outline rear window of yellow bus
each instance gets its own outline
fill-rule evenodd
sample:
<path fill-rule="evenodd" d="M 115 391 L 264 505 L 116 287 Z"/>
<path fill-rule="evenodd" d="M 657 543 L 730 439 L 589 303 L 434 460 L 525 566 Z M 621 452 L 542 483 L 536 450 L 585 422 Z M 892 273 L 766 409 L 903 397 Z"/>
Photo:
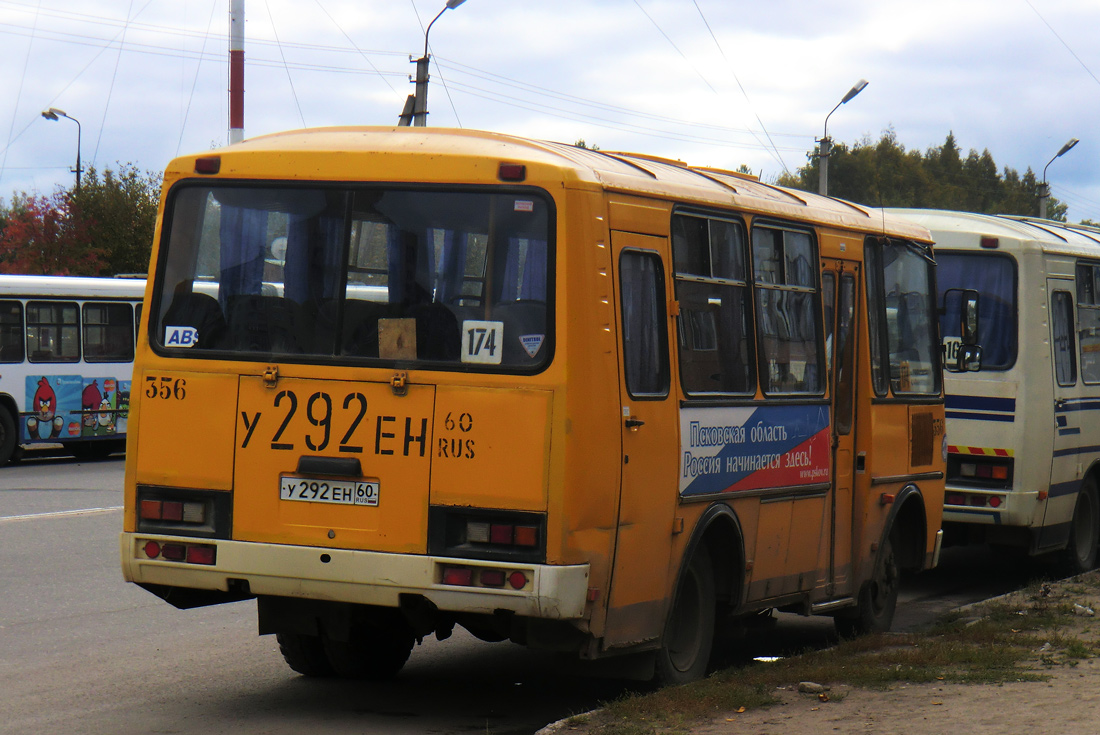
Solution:
<path fill-rule="evenodd" d="M 553 350 L 553 203 L 538 189 L 493 190 L 458 188 L 447 191 L 372 187 L 225 185 L 182 185 L 172 191 L 166 210 L 151 333 L 153 347 L 162 353 L 194 357 L 369 362 L 452 369 L 532 372 L 546 367 Z"/>

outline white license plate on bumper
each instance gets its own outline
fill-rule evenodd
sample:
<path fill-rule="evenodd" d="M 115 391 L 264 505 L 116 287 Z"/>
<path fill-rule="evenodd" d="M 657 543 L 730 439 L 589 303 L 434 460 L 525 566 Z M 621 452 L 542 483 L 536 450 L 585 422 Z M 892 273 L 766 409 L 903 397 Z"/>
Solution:
<path fill-rule="evenodd" d="M 292 476 L 280 476 L 280 500 L 328 503 L 335 504 L 374 506 L 379 505 L 379 483 L 371 481 L 318 479 Z"/>

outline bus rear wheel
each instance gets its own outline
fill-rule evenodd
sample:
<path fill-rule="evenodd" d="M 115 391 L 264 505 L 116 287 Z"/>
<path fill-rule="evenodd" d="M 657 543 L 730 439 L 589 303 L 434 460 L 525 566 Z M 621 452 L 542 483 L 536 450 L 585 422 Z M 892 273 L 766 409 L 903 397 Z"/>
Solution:
<path fill-rule="evenodd" d="M 399 614 L 376 620 L 364 621 L 354 626 L 349 641 L 338 641 L 322 634 L 321 640 L 328 660 L 337 675 L 349 679 L 384 680 L 393 678 L 408 660 L 415 640 L 412 630 Z"/>
<path fill-rule="evenodd" d="M 318 636 L 294 633 L 278 633 L 276 637 L 282 655 L 288 666 L 296 672 L 308 677 L 319 677 L 330 676 L 335 673 L 333 668 L 327 657 L 323 643 Z"/>
<path fill-rule="evenodd" d="M 678 685 L 702 678 L 709 662 L 715 633 L 716 595 L 712 563 L 706 549 L 699 549 L 685 569 L 677 590 L 665 629 L 661 647 L 658 652 L 656 666 L 656 678 L 660 685 Z"/>
<path fill-rule="evenodd" d="M 16 449 L 17 437 L 15 422 L 12 416 L 6 408 L 0 405 L 0 466 L 5 465 L 12 457 Z"/>
<path fill-rule="evenodd" d="M 896 540 L 892 533 L 885 541 L 877 560 L 873 577 L 861 586 L 856 607 L 835 616 L 834 621 L 837 632 L 842 638 L 850 638 L 869 633 L 885 632 L 890 629 L 896 607 L 900 583 L 900 572 L 895 553 Z"/>
<path fill-rule="evenodd" d="M 1095 479 L 1090 475 L 1083 483 L 1076 502 L 1071 524 L 1069 541 L 1063 555 L 1063 568 L 1068 574 L 1075 575 L 1089 571 L 1097 565 L 1098 530 L 1100 526 L 1100 507 Z"/>

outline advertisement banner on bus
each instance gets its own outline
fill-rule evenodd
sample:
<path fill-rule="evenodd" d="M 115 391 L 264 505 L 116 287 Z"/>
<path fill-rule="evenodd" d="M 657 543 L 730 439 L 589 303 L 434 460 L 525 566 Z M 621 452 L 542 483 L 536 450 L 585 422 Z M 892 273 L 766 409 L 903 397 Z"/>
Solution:
<path fill-rule="evenodd" d="M 680 492 L 684 497 L 769 488 L 816 484 L 830 481 L 829 430 L 829 412 L 826 406 L 773 405 L 760 407 L 687 408 L 681 411 L 681 435 Z"/>

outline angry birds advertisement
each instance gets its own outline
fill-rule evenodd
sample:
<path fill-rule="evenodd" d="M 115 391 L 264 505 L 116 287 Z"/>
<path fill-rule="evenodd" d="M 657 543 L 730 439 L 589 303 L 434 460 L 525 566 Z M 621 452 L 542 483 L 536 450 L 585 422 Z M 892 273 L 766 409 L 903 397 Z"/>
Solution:
<path fill-rule="evenodd" d="M 59 442 L 72 438 L 119 435 L 125 433 L 131 381 L 121 381 L 112 377 L 85 377 L 77 375 L 36 375 L 26 377 L 26 413 L 22 414 L 21 429 L 23 442 Z"/>
<path fill-rule="evenodd" d="M 80 435 L 80 424 L 76 412 L 80 408 L 83 379 L 79 376 L 55 376 L 27 376 L 26 381 L 27 406 L 30 412 L 23 421 L 24 439 L 29 442 L 56 440 Z"/>
<path fill-rule="evenodd" d="M 99 436 L 114 435 L 116 431 L 117 381 L 113 378 L 95 378 L 88 383 L 86 379 L 82 393 L 81 408 L 82 425 L 81 436 Z"/>

